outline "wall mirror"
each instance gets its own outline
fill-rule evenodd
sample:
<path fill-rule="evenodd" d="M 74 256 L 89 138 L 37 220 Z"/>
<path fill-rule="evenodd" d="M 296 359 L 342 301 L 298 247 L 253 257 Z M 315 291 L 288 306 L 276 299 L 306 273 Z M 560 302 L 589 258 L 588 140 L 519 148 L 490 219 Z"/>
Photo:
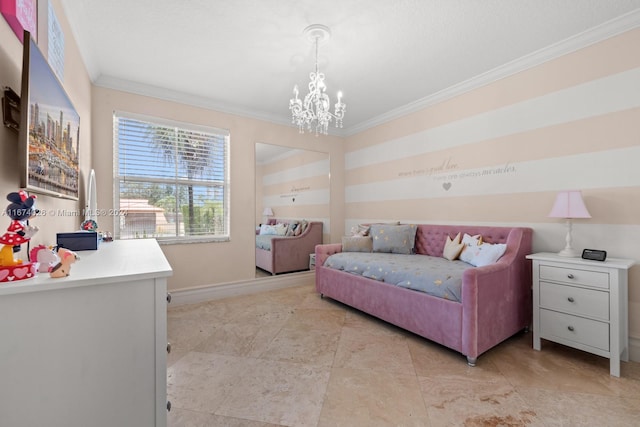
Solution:
<path fill-rule="evenodd" d="M 287 221 L 296 220 L 319 221 L 323 223 L 323 241 L 329 241 L 330 199 L 330 157 L 328 153 L 263 143 L 255 143 L 255 170 L 256 184 L 255 216 L 256 236 L 259 232 L 260 225 L 279 220 Z M 256 277 L 269 277 L 271 273 L 256 267 Z"/>

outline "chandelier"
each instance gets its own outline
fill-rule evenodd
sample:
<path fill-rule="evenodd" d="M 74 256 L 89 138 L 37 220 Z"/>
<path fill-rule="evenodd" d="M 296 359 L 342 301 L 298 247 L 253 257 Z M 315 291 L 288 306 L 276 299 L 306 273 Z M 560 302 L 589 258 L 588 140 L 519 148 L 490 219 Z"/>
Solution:
<path fill-rule="evenodd" d="M 309 73 L 310 81 L 308 85 L 309 92 L 302 100 L 298 98 L 299 93 L 297 84 L 293 87 L 294 98 L 290 99 L 289 108 L 292 113 L 292 122 L 298 126 L 300 133 L 304 133 L 305 126 L 310 133 L 315 126 L 316 137 L 319 133 L 327 135 L 329 123 L 335 118 L 336 127 L 341 128 L 346 106 L 341 100 L 342 96 L 342 92 L 338 92 L 337 97 L 338 101 L 334 106 L 334 112 L 330 112 L 330 97 L 325 93 L 326 87 L 324 81 L 325 75 L 319 71 L 318 60 L 318 46 L 320 42 L 327 40 L 330 36 L 329 28 L 323 25 L 315 24 L 306 28 L 303 33 L 311 40 L 315 42 L 315 72 Z"/>

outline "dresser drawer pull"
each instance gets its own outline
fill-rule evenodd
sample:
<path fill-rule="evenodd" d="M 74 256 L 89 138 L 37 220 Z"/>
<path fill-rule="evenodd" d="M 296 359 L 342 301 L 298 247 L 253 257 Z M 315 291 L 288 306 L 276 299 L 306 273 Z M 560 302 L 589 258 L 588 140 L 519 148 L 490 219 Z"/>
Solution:
<path fill-rule="evenodd" d="M 567 300 L 572 303 L 575 301 L 573 297 L 568 297 Z"/>
<path fill-rule="evenodd" d="M 567 278 L 572 279 L 574 279 L 574 275 L 573 274 L 569 274 L 568 273 Z"/>
<path fill-rule="evenodd" d="M 572 326 L 568 326 L 568 330 L 573 332 L 574 331 L 574 327 Z"/>

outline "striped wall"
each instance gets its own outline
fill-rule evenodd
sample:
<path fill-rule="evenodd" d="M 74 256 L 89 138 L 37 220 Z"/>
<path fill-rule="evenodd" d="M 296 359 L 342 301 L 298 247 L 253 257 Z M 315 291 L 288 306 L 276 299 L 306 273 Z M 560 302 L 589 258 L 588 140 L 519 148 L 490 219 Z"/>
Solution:
<path fill-rule="evenodd" d="M 260 195 L 256 205 L 256 216 L 263 222 L 262 212 L 265 207 L 269 207 L 273 210 L 275 219 L 303 219 L 323 222 L 323 240 L 329 243 L 330 223 L 330 172 L 329 155 L 325 153 L 296 149 L 292 149 L 288 155 L 278 157 L 274 160 L 256 166 L 256 194 Z"/>
<path fill-rule="evenodd" d="M 558 251 L 564 247 L 566 229 L 562 220 L 547 217 L 558 190 L 581 189 L 592 219 L 574 220 L 574 247 L 604 249 L 613 257 L 640 258 L 640 29 L 635 29 L 592 45 L 362 132 L 346 139 L 345 158 L 345 231 L 360 222 L 399 220 L 405 222 L 528 226 L 534 229 L 534 251 Z M 630 271 L 630 334 L 640 352 L 640 264 Z"/>

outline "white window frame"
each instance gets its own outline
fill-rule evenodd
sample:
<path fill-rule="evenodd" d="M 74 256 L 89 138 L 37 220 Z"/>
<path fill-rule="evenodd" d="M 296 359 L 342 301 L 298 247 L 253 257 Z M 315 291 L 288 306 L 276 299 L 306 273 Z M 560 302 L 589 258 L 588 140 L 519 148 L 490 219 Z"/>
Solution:
<path fill-rule="evenodd" d="M 114 111 L 113 116 L 113 145 L 114 149 L 113 176 L 114 206 L 120 207 L 120 184 L 122 176 L 120 174 L 118 128 L 118 119 L 126 119 L 140 121 L 166 127 L 172 127 L 190 131 L 213 134 L 224 136 L 225 140 L 223 199 L 224 212 L 223 217 L 225 234 L 194 236 L 179 236 L 176 230 L 176 236 L 155 237 L 160 244 L 168 244 L 198 243 L 211 242 L 225 242 L 230 241 L 230 132 L 224 129 L 183 122 L 157 117 L 119 111 Z M 164 184 L 183 185 L 190 183 L 176 176 L 172 182 L 161 179 L 134 177 L 135 181 Z M 119 215 L 114 215 L 114 238 L 120 239 L 120 219 Z M 202 181 L 198 181 L 197 185 L 202 185 Z"/>

